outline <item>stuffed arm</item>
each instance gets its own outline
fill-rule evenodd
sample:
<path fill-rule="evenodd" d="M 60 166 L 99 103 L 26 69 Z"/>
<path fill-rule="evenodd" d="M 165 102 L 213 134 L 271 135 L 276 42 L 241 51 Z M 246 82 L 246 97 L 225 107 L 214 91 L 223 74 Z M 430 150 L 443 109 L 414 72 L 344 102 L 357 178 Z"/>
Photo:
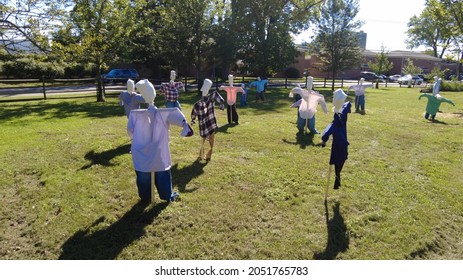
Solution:
<path fill-rule="evenodd" d="M 302 101 L 302 99 L 300 99 L 294 103 L 290 106 L 290 108 L 294 108 L 300 106 L 300 105 Z"/>

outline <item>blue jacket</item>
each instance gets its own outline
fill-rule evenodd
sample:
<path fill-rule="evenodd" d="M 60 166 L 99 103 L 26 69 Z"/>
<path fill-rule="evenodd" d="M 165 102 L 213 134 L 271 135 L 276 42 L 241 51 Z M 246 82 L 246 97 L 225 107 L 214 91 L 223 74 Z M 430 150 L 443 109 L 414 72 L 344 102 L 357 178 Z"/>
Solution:
<path fill-rule="evenodd" d="M 328 142 L 330 135 L 333 135 L 332 147 L 331 152 L 330 160 L 330 164 L 337 164 L 344 163 L 348 156 L 348 147 L 349 143 L 347 139 L 347 119 L 348 115 L 351 111 L 351 103 L 349 102 L 344 103 L 340 113 L 335 113 L 333 117 L 333 122 L 327 126 L 323 133 L 321 138 L 323 142 Z"/>

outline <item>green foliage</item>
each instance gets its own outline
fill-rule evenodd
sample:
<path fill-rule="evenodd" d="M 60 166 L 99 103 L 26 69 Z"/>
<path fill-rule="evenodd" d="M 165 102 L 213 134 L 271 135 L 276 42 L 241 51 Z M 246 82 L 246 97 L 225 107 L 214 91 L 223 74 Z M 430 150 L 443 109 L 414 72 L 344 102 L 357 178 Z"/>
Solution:
<path fill-rule="evenodd" d="M 293 67 L 289 67 L 284 70 L 285 77 L 286 76 L 288 78 L 300 78 L 301 76 L 301 75 L 298 69 L 297 69 Z"/>
<path fill-rule="evenodd" d="M 463 82 L 455 80 L 451 81 L 443 81 L 441 84 L 441 91 L 448 91 L 455 92 L 459 92 L 463 91 Z"/>
<path fill-rule="evenodd" d="M 368 65 L 370 69 L 374 72 L 378 74 L 385 74 L 392 69 L 394 65 L 390 60 L 389 62 L 388 53 L 386 51 L 384 46 L 381 46 L 381 52 L 377 54 L 376 55 L 376 61 L 375 63 L 369 62 Z"/>
<path fill-rule="evenodd" d="M 420 74 L 422 71 L 423 70 L 419 67 L 415 66 L 412 59 L 408 58 L 407 58 L 405 62 L 405 64 L 402 69 L 402 73 L 405 75 L 408 74 L 414 75 L 416 74 Z"/>
<path fill-rule="evenodd" d="M 18 57 L 17 59 L 9 61 L 3 63 L 2 71 L 3 75 L 13 78 L 39 78 L 43 77 L 50 78 L 62 77 L 64 74 L 64 69 L 62 66 L 54 64 L 49 62 L 45 62 L 37 59 L 33 56 L 26 56 L 22 57 Z"/>
<path fill-rule="evenodd" d="M 321 60 L 323 65 L 321 70 L 332 74 L 332 88 L 334 91 L 334 83 L 337 73 L 351 68 L 354 66 L 359 65 L 362 57 L 362 52 L 359 46 L 356 31 L 361 27 L 362 22 L 354 20 L 359 10 L 358 0 L 327 0 L 322 6 L 320 16 L 316 19 L 314 32 L 315 38 L 310 45 L 311 49 Z"/>

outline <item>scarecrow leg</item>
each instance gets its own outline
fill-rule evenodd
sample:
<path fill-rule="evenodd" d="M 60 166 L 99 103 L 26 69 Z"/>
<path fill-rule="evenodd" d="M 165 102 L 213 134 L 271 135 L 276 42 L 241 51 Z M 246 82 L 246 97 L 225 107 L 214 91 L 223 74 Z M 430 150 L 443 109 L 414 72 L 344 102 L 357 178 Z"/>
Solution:
<path fill-rule="evenodd" d="M 214 140 L 215 136 L 216 135 L 212 134 L 209 136 L 209 140 L 210 148 L 206 156 L 206 160 L 210 160 L 211 159 L 212 151 L 213 153 Z"/>

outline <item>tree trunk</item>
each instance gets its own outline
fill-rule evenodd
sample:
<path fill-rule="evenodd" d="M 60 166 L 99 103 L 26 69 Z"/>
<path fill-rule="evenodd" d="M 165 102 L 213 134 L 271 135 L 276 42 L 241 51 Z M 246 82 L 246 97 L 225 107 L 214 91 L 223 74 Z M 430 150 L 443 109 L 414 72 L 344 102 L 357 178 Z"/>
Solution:
<path fill-rule="evenodd" d="M 102 68 L 98 67 L 97 76 L 96 78 L 97 82 L 97 102 L 105 102 L 105 96 L 102 87 L 101 69 Z"/>

